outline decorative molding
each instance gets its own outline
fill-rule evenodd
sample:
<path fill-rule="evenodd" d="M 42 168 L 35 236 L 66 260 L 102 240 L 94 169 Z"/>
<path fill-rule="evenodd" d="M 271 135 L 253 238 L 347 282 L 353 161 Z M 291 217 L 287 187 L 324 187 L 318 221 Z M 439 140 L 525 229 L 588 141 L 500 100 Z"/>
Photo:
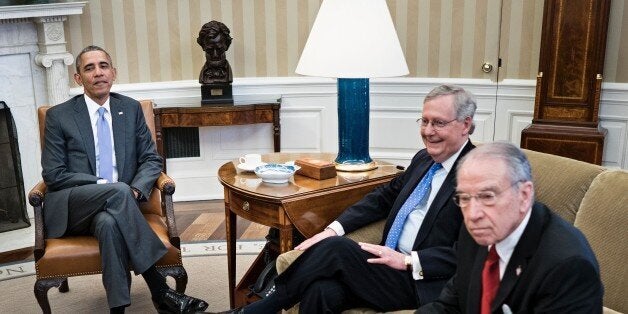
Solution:
<path fill-rule="evenodd" d="M 6 19 L 0 19 L 0 24 L 12 24 L 25 23 L 29 23 L 31 22 L 30 18 L 10 18 Z"/>
<path fill-rule="evenodd" d="M 18 5 L 6 6 L 0 6 L 0 20 L 11 19 L 32 18 L 37 17 L 61 16 L 83 14 L 83 9 L 87 2 L 85 1 L 78 1 L 76 2 L 59 2 L 47 4 Z"/>
<path fill-rule="evenodd" d="M 73 64 L 74 60 L 73 56 L 68 51 L 63 53 L 41 54 L 37 54 L 35 57 L 35 61 L 37 65 L 42 66 L 46 68 L 50 68 L 53 64 L 54 61 L 62 61 L 65 66 Z"/>
<path fill-rule="evenodd" d="M 533 112 L 535 89 L 535 80 L 505 80 L 498 85 L 488 80 L 429 79 L 425 78 L 389 78 L 371 80 L 371 146 L 370 153 L 372 158 L 380 159 L 406 166 L 415 152 L 423 146 L 415 121 L 420 112 L 423 98 L 435 84 L 448 83 L 462 86 L 475 94 L 478 101 L 476 116 L 478 129 L 471 138 L 475 141 L 507 140 L 519 145 L 521 130 L 530 122 Z M 282 151 L 337 151 L 336 83 L 334 79 L 306 77 L 275 77 L 269 78 L 235 78 L 233 90 L 236 104 L 272 101 L 281 98 Z M 222 189 L 215 175 L 221 164 L 248 152 L 266 153 L 272 151 L 266 128 L 260 125 L 252 126 L 201 128 L 202 158 L 190 159 L 168 159 L 169 174 L 176 180 L 178 188 L 174 196 L 176 201 L 222 198 Z M 200 84 L 195 80 L 185 81 L 114 85 L 113 90 L 137 99 L 153 99 L 158 106 L 198 106 L 200 102 Z M 605 160 L 606 166 L 628 168 L 628 142 L 627 130 L 617 127 L 617 118 L 628 121 L 628 84 L 603 84 L 600 119 L 603 126 L 612 121 L 613 128 L 607 143 L 623 142 L 620 146 L 614 144 L 621 157 L 618 161 L 614 152 L 611 160 Z M 247 137 L 246 142 L 236 145 L 232 142 L 245 133 Z M 70 95 L 82 94 L 82 88 L 71 88 Z M 307 145 L 302 145 L 305 137 L 311 142 Z M 397 134 L 409 134 L 402 138 Z"/>

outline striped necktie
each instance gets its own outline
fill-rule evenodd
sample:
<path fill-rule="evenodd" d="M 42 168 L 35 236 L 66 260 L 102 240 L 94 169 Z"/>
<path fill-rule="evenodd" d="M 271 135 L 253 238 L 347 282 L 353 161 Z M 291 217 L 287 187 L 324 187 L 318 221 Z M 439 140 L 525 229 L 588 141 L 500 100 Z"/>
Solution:
<path fill-rule="evenodd" d="M 431 190 L 431 183 L 435 173 L 442 168 L 442 164 L 438 163 L 434 163 L 410 195 L 399 211 L 392 225 L 387 237 L 385 245 L 396 250 L 402 229 L 409 214 L 420 205 L 425 206 L 429 197 Z"/>
<path fill-rule="evenodd" d="M 99 116 L 96 123 L 97 129 L 97 136 L 99 153 L 98 156 L 98 167 L 99 177 L 108 180 L 109 183 L 113 182 L 113 161 L 112 144 L 109 126 L 105 118 L 106 109 L 102 107 L 98 109 Z"/>

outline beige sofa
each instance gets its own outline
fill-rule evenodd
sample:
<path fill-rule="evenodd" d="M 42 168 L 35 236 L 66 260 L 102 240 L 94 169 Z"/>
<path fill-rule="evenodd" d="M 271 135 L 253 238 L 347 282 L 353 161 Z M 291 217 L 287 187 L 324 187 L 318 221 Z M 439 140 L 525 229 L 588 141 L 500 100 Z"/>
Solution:
<path fill-rule="evenodd" d="M 628 313 L 628 265 L 628 246 L 625 242 L 628 238 L 628 172 L 624 170 L 610 169 L 562 157 L 525 150 L 532 167 L 537 199 L 547 205 L 563 218 L 572 223 L 585 234 L 595 253 L 600 265 L 601 275 L 605 290 L 604 297 L 604 313 Z M 380 241 L 384 221 L 380 221 L 355 231 L 347 236 L 357 241 L 376 243 Z M 278 256 L 277 266 L 279 274 L 286 269 L 290 263 L 301 254 L 297 251 L 291 251 Z M 354 309 L 344 313 L 374 313 L 374 311 L 366 309 Z M 414 311 L 399 311 L 398 313 L 411 313 Z M 296 307 L 288 312 L 295 312 Z"/>

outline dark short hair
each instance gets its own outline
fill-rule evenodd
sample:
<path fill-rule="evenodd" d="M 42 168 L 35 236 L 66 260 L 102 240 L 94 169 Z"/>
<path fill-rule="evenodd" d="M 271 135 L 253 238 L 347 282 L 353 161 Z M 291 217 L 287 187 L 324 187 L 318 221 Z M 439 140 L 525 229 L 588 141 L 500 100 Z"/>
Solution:
<path fill-rule="evenodd" d="M 76 69 L 76 73 L 80 73 L 81 62 L 81 58 L 83 54 L 88 52 L 95 51 L 99 51 L 104 52 L 111 65 L 112 65 L 112 59 L 108 52 L 102 48 L 98 46 L 92 45 L 90 45 L 81 50 L 81 51 L 77 56 L 75 61 Z"/>

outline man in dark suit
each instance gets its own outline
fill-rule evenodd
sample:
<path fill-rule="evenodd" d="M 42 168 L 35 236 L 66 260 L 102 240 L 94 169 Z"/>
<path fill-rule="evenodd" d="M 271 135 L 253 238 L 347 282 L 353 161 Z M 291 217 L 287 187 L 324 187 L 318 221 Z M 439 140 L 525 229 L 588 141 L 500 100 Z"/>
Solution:
<path fill-rule="evenodd" d="M 77 55 L 75 81 L 84 87 L 84 93 L 52 108 L 47 112 L 42 160 L 42 175 L 48 189 L 44 202 L 44 217 L 48 239 L 69 235 L 92 234 L 98 239 L 102 258 L 103 280 L 111 313 L 123 313 L 126 306 L 130 305 L 130 266 L 146 280 L 159 313 L 175 313 L 201 311 L 208 306 L 204 301 L 178 293 L 167 286 L 165 279 L 156 269 L 155 264 L 168 250 L 148 225 L 141 214 L 138 202 L 146 200 L 162 168 L 162 159 L 157 153 L 138 101 L 109 91 L 117 74 L 109 54 L 100 47 L 88 46 Z"/>
<path fill-rule="evenodd" d="M 246 313 L 273 313 L 283 308 L 288 308 L 299 302 L 301 311 L 307 313 L 339 312 L 352 307 L 369 307 L 379 311 L 415 308 L 436 298 L 449 277 L 453 275 L 456 267 L 453 246 L 462 223 L 462 218 L 459 207 L 454 204 L 452 198 L 455 186 L 453 169 L 459 157 L 464 155 L 474 147 L 468 139 L 473 129 L 473 118 L 476 106 L 473 96 L 460 87 L 444 85 L 432 90 L 425 99 L 421 118 L 417 120 L 422 138 L 426 148 L 418 152 L 405 172 L 388 183 L 374 190 L 357 203 L 345 210 L 335 222 L 318 234 L 298 245 L 296 249 L 305 251 L 286 271 L 276 278 L 276 292 L 264 299 L 243 308 Z M 358 243 L 340 236 L 381 219 L 387 219 L 380 245 Z"/>
<path fill-rule="evenodd" d="M 573 226 L 554 214 L 543 204 L 534 201 L 534 190 L 529 163 L 523 152 L 512 144 L 502 143 L 491 143 L 479 147 L 465 156 L 458 166 L 457 175 L 456 201 L 462 209 L 466 228 L 461 231 L 457 245 L 458 267 L 456 273 L 443 290 L 437 301 L 420 308 L 419 313 L 602 313 L 603 290 L 596 258 L 583 234 Z"/>

